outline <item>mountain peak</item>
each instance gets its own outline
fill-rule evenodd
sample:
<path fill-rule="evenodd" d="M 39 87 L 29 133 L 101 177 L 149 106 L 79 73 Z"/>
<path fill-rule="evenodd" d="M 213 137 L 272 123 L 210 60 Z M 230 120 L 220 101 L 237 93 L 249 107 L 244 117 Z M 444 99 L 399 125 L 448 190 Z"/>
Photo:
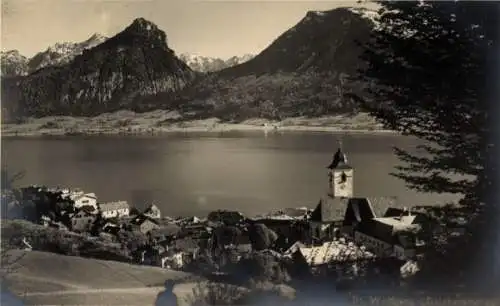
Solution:
<path fill-rule="evenodd" d="M 308 11 L 306 15 L 307 16 L 315 17 L 318 16 L 320 17 L 325 15 L 329 11 Z"/>
<path fill-rule="evenodd" d="M 341 7 L 330 10 L 322 11 L 308 11 L 302 20 L 278 37 L 265 49 L 253 59 L 240 65 L 222 71 L 220 75 L 235 77 L 246 75 L 258 75 L 279 72 L 294 72 L 315 71 L 322 72 L 335 71 L 348 74 L 355 73 L 359 66 L 364 64 L 358 58 L 362 49 L 356 41 L 367 41 L 373 29 L 373 23 L 359 13 L 355 13 L 346 7 Z"/>
<path fill-rule="evenodd" d="M 1 51 L 0 55 L 1 59 L 1 76 L 14 76 L 23 75 L 27 74 L 27 58 L 21 54 L 18 50 L 9 50 L 5 51 Z"/>
<path fill-rule="evenodd" d="M 102 42 L 106 40 L 107 38 L 107 37 L 99 33 L 94 33 L 85 41 L 90 42 Z"/>
<path fill-rule="evenodd" d="M 212 57 L 206 56 L 202 56 L 198 54 L 192 53 L 183 53 L 179 55 L 179 58 L 189 66 L 192 70 L 204 73 L 209 72 L 213 72 L 222 70 L 245 62 L 253 58 L 253 55 L 247 54 L 240 56 L 234 56 L 227 58 Z"/>
<path fill-rule="evenodd" d="M 152 22 L 147 20 L 144 18 L 140 17 L 133 20 L 133 21 L 129 27 L 127 27 L 128 30 L 140 33 L 144 33 L 157 31 L 161 31 L 157 26 L 157 25 Z"/>
<path fill-rule="evenodd" d="M 167 40 L 165 32 L 159 29 L 157 25 L 152 22 L 145 19 L 146 18 L 141 18 L 143 17 L 134 19 L 132 23 L 121 33 L 121 35 L 130 36 L 141 39 L 146 39 L 149 43 L 154 43 L 159 46 L 162 45 L 166 47 L 167 45 Z"/>

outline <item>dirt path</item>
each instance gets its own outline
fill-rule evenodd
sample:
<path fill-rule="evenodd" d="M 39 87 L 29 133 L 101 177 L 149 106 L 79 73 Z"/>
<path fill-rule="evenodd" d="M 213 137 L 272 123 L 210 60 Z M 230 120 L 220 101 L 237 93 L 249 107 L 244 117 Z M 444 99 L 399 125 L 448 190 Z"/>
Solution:
<path fill-rule="evenodd" d="M 86 289 L 64 290 L 48 292 L 30 292 L 25 294 L 26 297 L 37 296 L 47 296 L 60 295 L 83 294 L 92 294 L 115 293 L 138 294 L 157 294 L 161 292 L 166 288 L 162 287 L 151 287 L 139 288 L 136 287 L 132 288 L 117 288 L 95 289 Z"/>
<path fill-rule="evenodd" d="M 77 290 L 83 290 L 90 289 L 91 287 L 74 284 L 43 277 L 31 276 L 20 274 L 14 274 L 8 277 L 11 279 L 30 280 L 39 282 L 48 283 L 65 287 L 71 288 Z"/>

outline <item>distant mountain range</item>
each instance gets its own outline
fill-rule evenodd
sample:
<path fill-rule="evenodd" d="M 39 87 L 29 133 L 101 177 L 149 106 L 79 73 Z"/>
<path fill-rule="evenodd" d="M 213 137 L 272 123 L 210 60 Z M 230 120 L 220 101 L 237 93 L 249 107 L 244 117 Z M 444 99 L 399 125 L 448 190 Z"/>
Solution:
<path fill-rule="evenodd" d="M 362 89 L 364 85 L 347 81 L 363 64 L 359 57 L 363 49 L 359 44 L 368 40 L 375 25 L 369 11 L 349 8 L 340 8 L 329 11 L 321 12 L 310 12 L 296 25 L 281 35 L 257 56 L 246 55 L 225 60 L 185 54 L 177 55 L 167 45 L 166 34 L 153 23 L 142 18 L 137 18 L 121 32 L 109 38 L 96 34 L 81 43 L 63 43 L 53 46 L 29 59 L 14 51 L 2 52 L 2 118 L 10 119 L 27 116 L 66 115 L 92 115 L 123 109 L 142 111 L 157 109 L 175 109 L 198 116 L 216 116 L 228 120 L 237 120 L 252 117 L 264 117 L 277 118 L 300 115 L 316 115 L 352 111 L 356 109 L 355 103 L 345 98 L 345 93 Z"/>
<path fill-rule="evenodd" d="M 76 43 L 65 42 L 63 43 L 58 43 L 37 54 L 29 59 L 22 55 L 16 50 L 1 52 L 2 70 L 2 76 L 13 76 L 26 75 L 46 67 L 63 65 L 68 63 L 85 50 L 90 49 L 104 42 L 108 38 L 100 34 L 95 33 L 88 39 L 82 42 Z"/>
<path fill-rule="evenodd" d="M 212 57 L 208 57 L 186 53 L 179 54 L 179 58 L 187 64 L 192 70 L 203 73 L 212 72 L 218 71 L 241 64 L 248 61 L 254 57 L 254 55 L 248 54 L 241 56 L 234 56 L 227 59 L 216 58 Z"/>
<path fill-rule="evenodd" d="M 44 51 L 38 53 L 33 57 L 29 59 L 21 54 L 17 50 L 1 51 L 2 72 L 2 76 L 23 76 L 46 67 L 63 65 L 68 63 L 85 50 L 90 49 L 105 41 L 108 38 L 95 32 L 89 39 L 79 43 L 72 43 L 68 42 L 62 43 L 57 43 Z M 205 73 L 219 71 L 245 62 L 253 58 L 255 55 L 247 54 L 240 56 L 234 56 L 227 59 L 197 55 L 186 53 L 179 54 L 179 59 L 183 61 L 194 71 Z"/>

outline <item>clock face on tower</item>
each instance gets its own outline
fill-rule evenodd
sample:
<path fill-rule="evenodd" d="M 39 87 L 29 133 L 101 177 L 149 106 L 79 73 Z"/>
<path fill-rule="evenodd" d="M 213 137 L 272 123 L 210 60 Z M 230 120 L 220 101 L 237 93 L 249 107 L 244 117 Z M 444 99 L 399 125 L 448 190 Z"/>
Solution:
<path fill-rule="evenodd" d="M 344 171 L 340 170 L 342 171 L 334 171 L 333 174 L 333 179 L 330 184 L 333 189 L 333 192 L 334 196 L 347 197 L 353 196 L 352 195 L 352 185 L 351 187 L 352 182 L 351 180 L 352 176 L 352 172 L 348 171 Z"/>

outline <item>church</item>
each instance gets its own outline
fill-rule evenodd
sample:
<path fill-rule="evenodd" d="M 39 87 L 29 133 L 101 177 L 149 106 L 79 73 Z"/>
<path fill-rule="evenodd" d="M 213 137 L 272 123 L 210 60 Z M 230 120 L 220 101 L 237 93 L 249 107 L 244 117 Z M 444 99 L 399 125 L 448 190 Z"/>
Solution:
<path fill-rule="evenodd" d="M 395 197 L 360 197 L 354 195 L 354 168 L 348 164 L 347 156 L 340 147 L 334 155 L 331 164 L 327 167 L 328 181 L 326 194 L 321 199 L 309 219 L 310 236 L 313 244 L 319 244 L 337 239 L 343 236 L 349 237 L 357 244 L 364 245 L 377 256 L 405 258 L 414 256 L 416 249 L 416 238 L 409 234 L 408 230 L 416 227 L 426 222 L 423 215 L 413 213 L 409 210 L 396 208 L 398 205 Z"/>
<path fill-rule="evenodd" d="M 327 167 L 328 182 L 326 192 L 311 215 L 310 222 L 310 235 L 314 241 L 328 241 L 340 237 L 343 233 L 352 236 L 355 226 L 363 221 L 376 218 L 377 214 L 381 215 L 390 207 L 396 206 L 396 197 L 354 197 L 354 168 L 348 162 L 347 156 L 340 147 L 333 157 L 332 161 Z"/>

